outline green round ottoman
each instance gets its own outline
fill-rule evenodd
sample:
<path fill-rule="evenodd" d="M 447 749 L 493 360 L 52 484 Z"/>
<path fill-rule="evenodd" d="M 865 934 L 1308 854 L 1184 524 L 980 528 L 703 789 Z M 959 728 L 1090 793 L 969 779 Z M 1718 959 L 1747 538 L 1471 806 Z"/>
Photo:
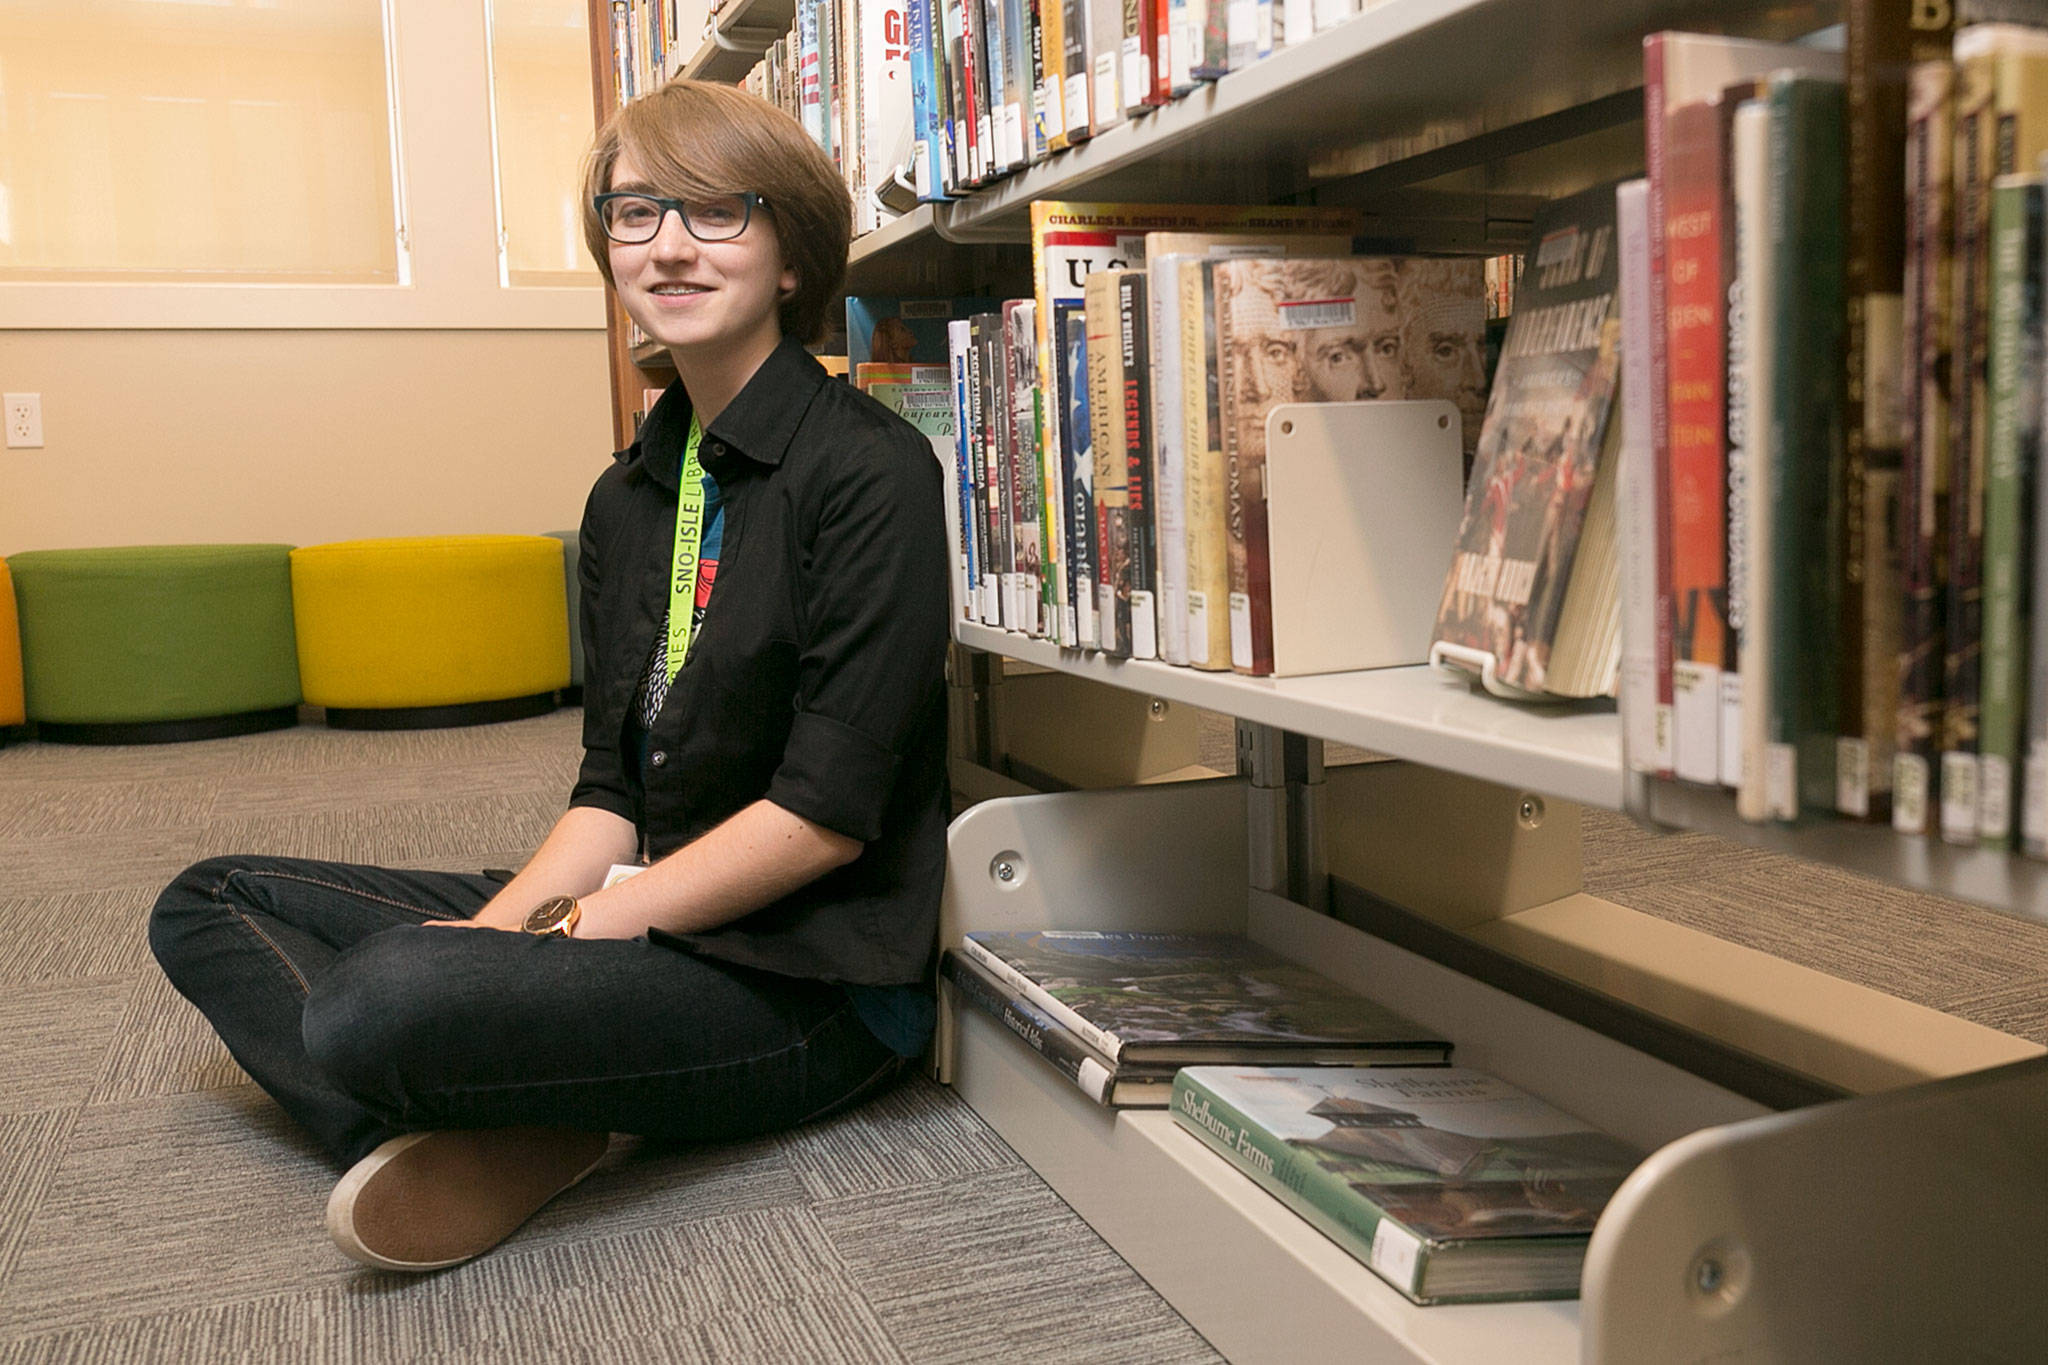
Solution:
<path fill-rule="evenodd" d="M 584 651 L 580 617 L 580 595 L 579 564 L 581 549 L 580 530 L 547 532 L 548 537 L 564 542 L 564 572 L 570 652 L 570 685 L 562 691 L 564 705 L 581 705 L 584 680 Z"/>
<path fill-rule="evenodd" d="M 40 739 L 63 743 L 132 744 L 211 738 L 296 725 L 300 691 L 293 632 L 289 546 L 256 544 L 150 546 L 21 552 L 8 558 L 19 615 L 26 711 Z"/>

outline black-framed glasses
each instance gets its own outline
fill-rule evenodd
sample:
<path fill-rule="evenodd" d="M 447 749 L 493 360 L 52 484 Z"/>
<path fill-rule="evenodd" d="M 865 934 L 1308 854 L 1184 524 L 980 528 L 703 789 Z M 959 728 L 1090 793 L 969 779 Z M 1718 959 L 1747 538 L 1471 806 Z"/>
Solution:
<path fill-rule="evenodd" d="M 595 196 L 593 204 L 608 239 L 623 244 L 643 244 L 655 239 L 668 212 L 675 211 L 692 237 L 704 242 L 728 241 L 745 233 L 755 207 L 765 202 L 760 194 L 749 192 L 690 200 L 660 197 L 636 192 L 611 192 Z"/>

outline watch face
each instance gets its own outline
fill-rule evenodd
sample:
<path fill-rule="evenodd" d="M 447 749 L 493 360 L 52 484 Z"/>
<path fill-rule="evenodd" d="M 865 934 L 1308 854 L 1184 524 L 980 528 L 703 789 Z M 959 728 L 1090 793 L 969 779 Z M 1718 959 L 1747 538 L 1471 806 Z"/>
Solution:
<path fill-rule="evenodd" d="M 557 896 L 543 902 L 531 911 L 524 926 L 528 933 L 545 933 L 557 928 L 570 918 L 577 904 L 573 897 Z"/>

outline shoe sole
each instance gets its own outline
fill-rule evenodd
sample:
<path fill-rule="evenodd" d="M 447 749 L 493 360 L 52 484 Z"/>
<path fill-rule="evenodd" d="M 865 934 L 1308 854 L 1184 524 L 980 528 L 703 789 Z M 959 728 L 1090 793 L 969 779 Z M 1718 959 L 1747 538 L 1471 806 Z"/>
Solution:
<path fill-rule="evenodd" d="M 449 1268 L 475 1258 L 505 1240 L 551 1200 L 582 1181 L 601 1164 L 608 1149 L 608 1140 L 598 1143 L 595 1157 L 495 1238 L 462 1254 L 431 1261 L 407 1261 L 386 1256 L 370 1248 L 356 1231 L 353 1214 L 360 1195 L 384 1169 L 410 1149 L 446 1130 L 430 1130 L 400 1135 L 384 1143 L 353 1166 L 335 1186 L 326 1205 L 324 1221 L 330 1237 L 343 1254 L 364 1265 L 379 1269 L 417 1273 Z"/>

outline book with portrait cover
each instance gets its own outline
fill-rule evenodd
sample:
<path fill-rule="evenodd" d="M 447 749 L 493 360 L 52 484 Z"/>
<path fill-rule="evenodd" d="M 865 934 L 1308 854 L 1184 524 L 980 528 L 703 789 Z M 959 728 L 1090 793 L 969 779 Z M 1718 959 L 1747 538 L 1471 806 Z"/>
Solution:
<path fill-rule="evenodd" d="M 1176 1122 L 1417 1304 L 1576 1297 L 1586 1248 L 1599 1213 L 1644 1154 L 1487 1073 L 1463 1067 L 1406 1068 L 1194 1066 L 1175 1079 L 1172 1110 Z"/>
<path fill-rule="evenodd" d="M 857 375 L 863 363 L 908 363 L 942 365 L 947 362 L 948 324 L 988 309 L 993 301 L 986 298 L 910 298 L 867 296 L 847 296 L 845 306 L 848 363 Z"/>
<path fill-rule="evenodd" d="M 1552 204 L 1539 215 L 1493 384 L 1454 558 L 1438 613 L 1435 639 L 1458 648 L 1449 660 L 1471 670 L 1491 660 L 1492 684 L 1509 695 L 1585 697 L 1612 693 L 1620 661 L 1619 573 L 1612 515 L 1614 413 L 1620 366 L 1615 184 L 1606 184 Z"/>
<path fill-rule="evenodd" d="M 1237 934 L 1042 930 L 971 932 L 960 945 L 963 952 L 1114 1062 L 1240 1062 L 1266 1060 L 1325 1065 L 1428 1064 L 1446 1061 L 1451 1046 L 1433 1032 Z"/>
<path fill-rule="evenodd" d="M 1261 677 L 1273 673 L 1270 537 L 1265 474 L 1267 416 L 1281 403 L 1442 397 L 1458 404 L 1469 447 L 1484 409 L 1483 349 L 1485 327 L 1482 260 L 1352 256 L 1333 258 L 1224 260 L 1213 265 L 1228 538 L 1231 663 L 1234 670 Z"/>
<path fill-rule="evenodd" d="M 1075 1033 L 983 967 L 956 950 L 948 949 L 941 957 L 940 974 L 971 1006 L 995 1019 L 1097 1103 L 1112 1108 L 1138 1107 L 1161 1108 L 1169 1105 L 1176 1065 L 1168 1063 L 1113 1062 L 1092 1048 Z"/>
<path fill-rule="evenodd" d="M 1144 264 L 1144 233 L 1155 231 L 1317 232 L 1350 235 L 1358 232 L 1362 219 L 1356 209 L 1226 205 L 1072 202 L 1039 199 L 1031 204 L 1032 263 L 1038 326 L 1038 364 L 1048 410 L 1055 411 L 1068 400 L 1064 382 L 1053 362 L 1055 307 L 1060 304 L 1081 305 L 1087 276 L 1098 269 L 1141 268 Z M 1061 637 L 1062 645 L 1094 647 L 1093 603 L 1081 604 L 1073 638 Z M 1114 94 L 1118 38 L 1096 55 L 1108 55 L 1108 92 Z M 1069 137 L 1078 137 L 1085 131 L 1072 117 L 1074 86 L 1069 83 Z M 1061 466 L 1066 467 L 1073 452 L 1059 451 Z M 1069 21 L 1067 39 L 1071 46 L 1077 28 Z M 1097 11 L 1114 10 L 1107 1 Z M 1123 118 L 1118 108 L 1112 121 Z"/>

